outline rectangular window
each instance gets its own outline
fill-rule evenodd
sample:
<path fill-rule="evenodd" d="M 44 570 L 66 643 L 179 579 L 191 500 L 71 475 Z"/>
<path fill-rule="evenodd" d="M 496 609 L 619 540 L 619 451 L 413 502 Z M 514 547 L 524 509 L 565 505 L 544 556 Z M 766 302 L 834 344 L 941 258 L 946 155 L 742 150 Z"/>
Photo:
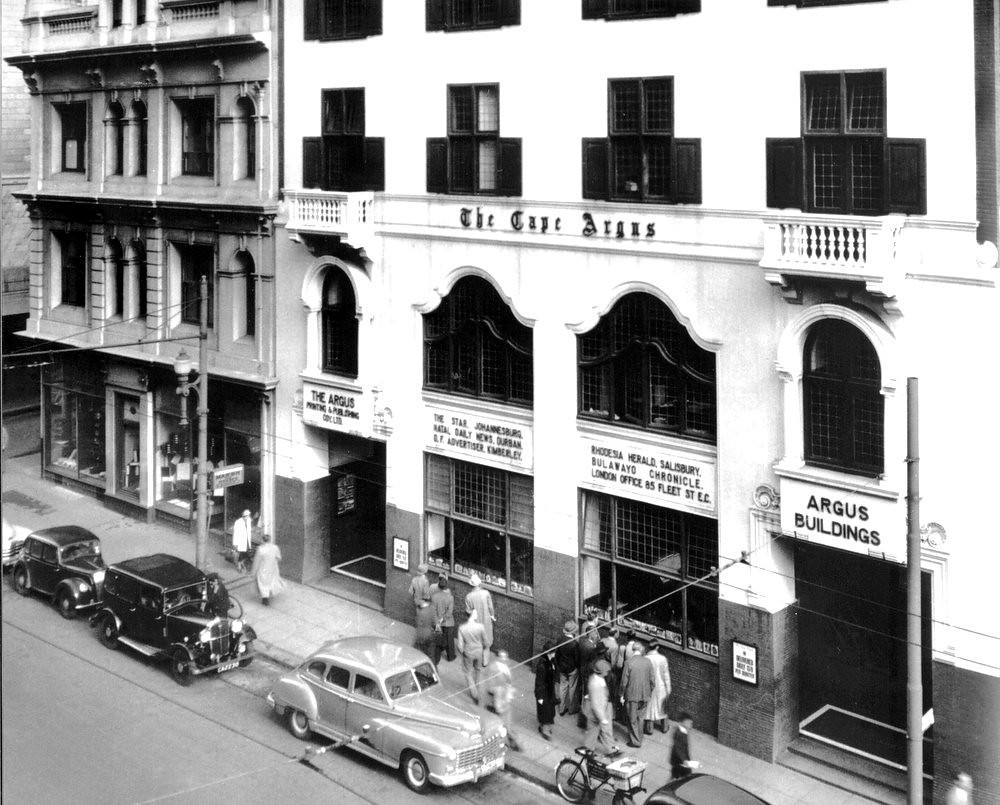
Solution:
<path fill-rule="evenodd" d="M 321 96 L 322 138 L 303 138 L 303 186 L 335 191 L 384 190 L 384 138 L 365 137 L 365 92 L 363 88 L 323 89 Z"/>
<path fill-rule="evenodd" d="M 440 569 L 466 577 L 476 572 L 487 584 L 530 597 L 533 593 L 533 481 L 530 477 L 484 466 L 427 454 L 425 465 L 425 507 L 427 511 L 428 562 Z"/>
<path fill-rule="evenodd" d="M 430 0 L 426 4 L 426 31 L 463 31 L 520 25 L 520 0 Z"/>
<path fill-rule="evenodd" d="M 46 468 L 103 486 L 105 475 L 105 451 L 104 398 L 93 393 L 74 391 L 58 386 L 46 384 L 44 396 L 45 402 L 44 414 L 46 443 L 45 448 Z"/>
<path fill-rule="evenodd" d="M 182 159 L 181 166 L 183 175 L 214 176 L 215 110 L 215 98 L 199 98 L 178 101 L 181 114 Z"/>
<path fill-rule="evenodd" d="M 146 20 L 146 0 L 135 0 L 135 22 L 136 26 L 145 24 Z"/>
<path fill-rule="evenodd" d="M 65 232 L 57 235 L 60 253 L 61 297 L 61 304 L 77 307 L 86 307 L 87 277 L 87 247 L 88 241 L 86 233 L 80 232 Z"/>
<path fill-rule="evenodd" d="M 382 34 L 382 0 L 305 0 L 304 5 L 305 28 L 304 35 L 305 40 L 338 40 L 360 38 Z"/>
<path fill-rule="evenodd" d="M 87 153 L 87 102 L 74 102 L 58 105 L 56 109 L 60 119 L 61 131 L 61 170 L 69 172 L 82 172 L 86 171 Z"/>
<path fill-rule="evenodd" d="M 112 12 L 112 28 L 119 27 L 123 24 L 123 8 L 124 0 L 112 0 L 111 4 Z"/>
<path fill-rule="evenodd" d="M 200 321 L 200 307 L 199 303 L 200 281 L 203 276 L 208 278 L 208 328 L 213 327 L 214 299 L 214 250 L 212 246 L 202 245 L 177 244 L 176 247 L 180 260 L 181 304 L 181 318 L 183 322 L 198 325 Z"/>
<path fill-rule="evenodd" d="M 679 14 L 700 12 L 700 0 L 583 0 L 583 19 L 623 20 L 674 16 Z"/>

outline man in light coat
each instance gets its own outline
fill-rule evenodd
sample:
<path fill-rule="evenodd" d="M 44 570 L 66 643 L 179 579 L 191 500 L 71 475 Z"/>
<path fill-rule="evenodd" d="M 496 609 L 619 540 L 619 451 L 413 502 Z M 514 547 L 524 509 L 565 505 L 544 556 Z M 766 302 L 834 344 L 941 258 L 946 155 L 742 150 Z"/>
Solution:
<path fill-rule="evenodd" d="M 250 509 L 245 509 L 240 517 L 234 523 L 232 531 L 232 545 L 235 555 L 235 562 L 237 569 L 241 572 L 245 572 L 252 544 L 252 518 Z"/>
<path fill-rule="evenodd" d="M 470 584 L 473 588 L 471 592 L 467 594 L 465 601 L 467 613 L 476 610 L 479 622 L 483 625 L 486 633 L 486 649 L 492 648 L 494 640 L 493 625 L 496 619 L 492 597 L 490 592 L 481 586 L 481 578 L 474 572 L 470 579 Z"/>
<path fill-rule="evenodd" d="M 479 703 L 480 699 L 480 679 L 482 671 L 488 661 L 488 648 L 486 644 L 486 633 L 483 625 L 479 622 L 477 613 L 474 609 L 468 615 L 466 622 L 458 629 L 457 640 L 457 649 L 462 658 L 462 666 L 466 681 L 468 691 L 474 702 Z"/>
<path fill-rule="evenodd" d="M 598 750 L 602 750 L 606 754 L 614 753 L 617 749 L 613 741 L 613 733 L 612 722 L 613 711 L 606 679 L 611 670 L 611 664 L 602 658 L 594 662 L 587 684 L 587 701 L 590 719 L 596 730 L 595 740 L 593 744 L 588 743 Z"/>
<path fill-rule="evenodd" d="M 645 645 L 637 641 L 632 655 L 625 660 L 620 691 L 620 700 L 625 706 L 628 731 L 628 747 L 640 747 L 642 743 L 646 708 L 655 688 L 655 678 L 653 665 L 645 654 Z"/>
<path fill-rule="evenodd" d="M 417 574 L 412 577 L 409 589 L 409 594 L 414 605 L 415 613 L 422 607 L 425 602 L 429 602 L 431 598 L 431 590 L 430 583 L 427 576 L 428 565 L 422 562 L 418 565 Z"/>

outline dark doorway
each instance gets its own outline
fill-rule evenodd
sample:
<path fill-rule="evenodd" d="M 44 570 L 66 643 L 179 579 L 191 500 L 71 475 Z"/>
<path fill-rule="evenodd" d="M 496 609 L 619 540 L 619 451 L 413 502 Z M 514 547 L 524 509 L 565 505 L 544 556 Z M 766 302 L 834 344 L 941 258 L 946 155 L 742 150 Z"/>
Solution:
<path fill-rule="evenodd" d="M 907 681 L 906 596 L 906 567 L 882 560 L 817 546 L 796 546 L 796 593 L 798 600 L 800 664 L 800 727 L 802 734 L 902 769 L 906 763 L 906 685 Z M 932 709 L 931 574 L 921 573 L 922 621 L 923 713 Z"/>
<path fill-rule="evenodd" d="M 355 437 L 330 435 L 331 478 L 329 507 L 330 513 L 330 563 L 332 572 L 364 582 L 384 587 L 386 575 L 385 554 L 385 443 Z"/>

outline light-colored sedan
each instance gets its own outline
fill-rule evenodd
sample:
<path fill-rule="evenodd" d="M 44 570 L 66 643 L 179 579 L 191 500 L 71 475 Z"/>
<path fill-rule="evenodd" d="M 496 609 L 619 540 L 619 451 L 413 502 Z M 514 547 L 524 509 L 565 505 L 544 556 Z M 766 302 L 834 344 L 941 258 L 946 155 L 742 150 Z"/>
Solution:
<path fill-rule="evenodd" d="M 476 780 L 504 767 L 506 756 L 506 731 L 498 717 L 486 714 L 470 714 L 451 702 L 458 698 L 443 691 L 437 672 L 425 654 L 410 647 L 373 636 L 341 639 L 324 644 L 297 668 L 278 679 L 267 700 L 295 736 L 306 740 L 312 732 L 329 737 L 400 771 L 405 784 L 415 791 L 424 793 L 432 783 L 445 787 Z"/>

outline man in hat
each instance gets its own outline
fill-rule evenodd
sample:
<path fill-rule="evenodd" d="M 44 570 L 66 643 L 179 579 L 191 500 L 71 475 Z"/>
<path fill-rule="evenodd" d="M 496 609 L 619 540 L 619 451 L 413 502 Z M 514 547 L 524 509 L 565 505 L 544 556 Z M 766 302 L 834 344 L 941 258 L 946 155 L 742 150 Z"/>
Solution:
<path fill-rule="evenodd" d="M 467 614 L 476 611 L 480 622 L 484 627 L 486 634 L 486 646 L 488 650 L 492 647 L 494 638 L 493 625 L 496 619 L 492 597 L 490 592 L 481 586 L 482 582 L 478 574 L 473 573 L 470 579 L 470 584 L 473 589 L 466 597 L 465 602 Z"/>
<path fill-rule="evenodd" d="M 605 754 L 612 754 L 618 750 L 613 741 L 612 718 L 613 714 L 609 691 L 606 679 L 611 670 L 611 664 L 604 659 L 598 659 L 593 663 L 587 686 L 588 716 L 596 731 L 594 749 L 603 750 Z"/>
<path fill-rule="evenodd" d="M 206 613 L 212 615 L 223 617 L 227 616 L 229 608 L 229 596 L 228 591 L 217 572 L 211 572 L 207 574 L 208 586 L 208 595 L 204 607 Z"/>
<path fill-rule="evenodd" d="M 486 664 L 488 652 L 485 643 L 485 630 L 479 621 L 477 612 L 473 609 L 468 615 L 466 622 L 458 629 L 457 642 L 457 649 L 462 658 L 462 666 L 466 681 L 468 691 L 474 702 L 479 703 L 480 699 L 480 679 L 481 673 Z"/>
<path fill-rule="evenodd" d="M 578 694 L 580 657 L 579 644 L 576 637 L 577 629 L 576 624 L 571 620 L 565 623 L 561 639 L 556 648 L 556 668 L 558 672 L 558 698 L 560 715 L 575 714 L 579 711 L 579 698 Z"/>
<path fill-rule="evenodd" d="M 409 589 L 409 593 L 414 605 L 415 613 L 421 609 L 423 603 L 430 602 L 431 594 L 430 583 L 427 577 L 428 566 L 426 562 L 421 562 L 417 568 L 417 574 L 412 577 Z"/>
<path fill-rule="evenodd" d="M 448 661 L 452 661 L 456 658 L 455 649 L 455 634 L 454 601 L 453 594 L 448 584 L 448 576 L 443 573 L 438 576 L 437 585 L 431 596 L 431 604 L 434 610 L 436 620 L 436 624 L 443 650 Z"/>
<path fill-rule="evenodd" d="M 240 517 L 234 523 L 232 533 L 232 545 L 235 556 L 235 562 L 237 569 L 241 572 L 245 572 L 252 544 L 252 518 L 250 509 L 245 509 Z"/>

